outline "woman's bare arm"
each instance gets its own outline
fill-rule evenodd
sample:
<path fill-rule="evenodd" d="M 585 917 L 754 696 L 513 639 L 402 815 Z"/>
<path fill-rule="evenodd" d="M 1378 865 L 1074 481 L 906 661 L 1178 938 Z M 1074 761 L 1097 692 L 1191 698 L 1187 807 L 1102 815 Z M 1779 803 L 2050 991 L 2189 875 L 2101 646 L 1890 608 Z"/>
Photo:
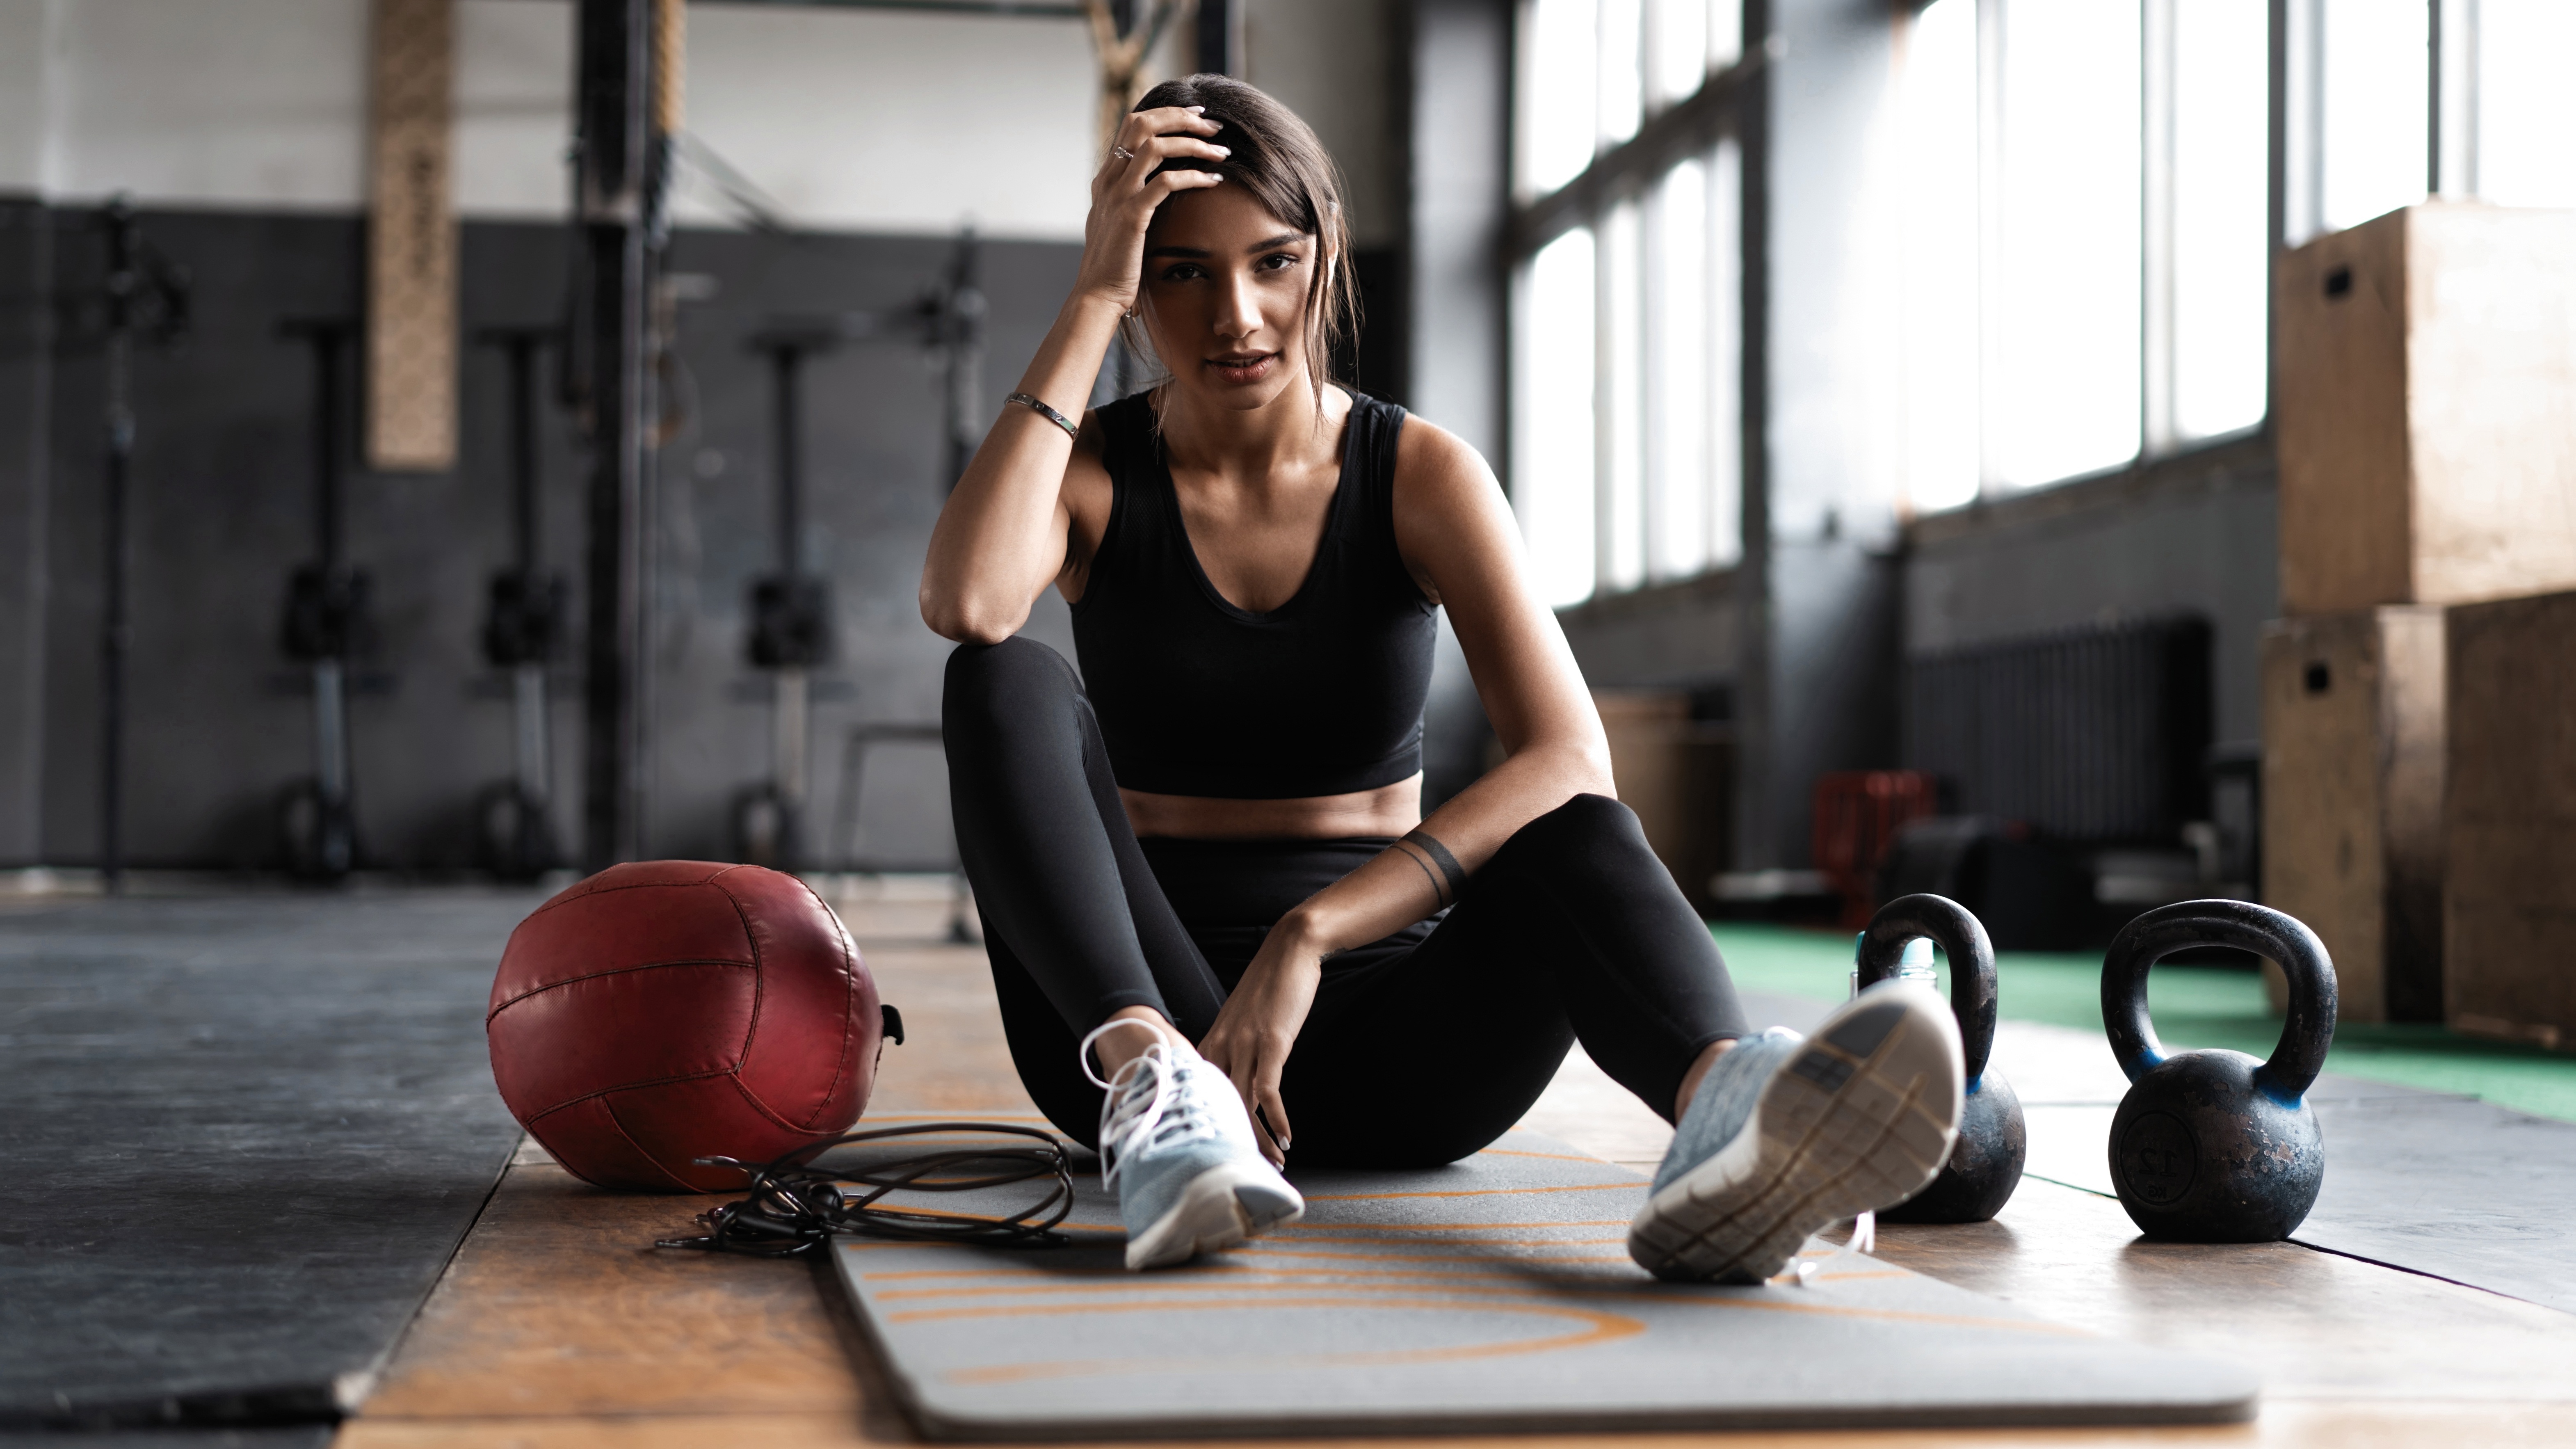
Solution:
<path fill-rule="evenodd" d="M 1007 405 L 941 511 L 930 542 L 919 595 L 922 618 L 935 633 L 962 643 L 996 643 L 1019 630 L 1040 591 L 1084 562 L 1069 557 L 1071 514 L 1067 485 L 1100 472 L 1097 436 L 1076 440 L 1062 426 L 1021 405 Z M 1154 175 L 1154 167 L 1173 155 L 1220 159 L 1228 153 L 1201 138 L 1220 129 L 1191 108 L 1134 113 L 1126 119 L 1117 144 L 1132 155 L 1107 159 L 1094 179 L 1083 257 L 1076 285 L 1017 388 L 1069 418 L 1080 415 L 1121 315 L 1132 308 L 1140 291 L 1144 234 L 1158 205 L 1178 191 L 1217 185 L 1223 178 L 1213 171 L 1177 170 Z"/>
<path fill-rule="evenodd" d="M 1528 581 L 1514 519 L 1492 474 L 1475 451 L 1442 430 L 1411 419 L 1404 430 L 1398 456 L 1395 520 L 1398 546 L 1425 592 L 1446 607 L 1507 760 L 1443 805 L 1402 841 L 1300 905 L 1274 927 L 1200 1048 L 1227 1073 L 1269 1130 L 1265 1151 L 1282 1161 L 1292 1132 L 1278 1088 L 1282 1070 L 1313 999 L 1323 957 L 1388 936 L 1454 902 L 1456 887 L 1523 826 L 1580 793 L 1615 794 L 1605 734 L 1561 630 Z"/>

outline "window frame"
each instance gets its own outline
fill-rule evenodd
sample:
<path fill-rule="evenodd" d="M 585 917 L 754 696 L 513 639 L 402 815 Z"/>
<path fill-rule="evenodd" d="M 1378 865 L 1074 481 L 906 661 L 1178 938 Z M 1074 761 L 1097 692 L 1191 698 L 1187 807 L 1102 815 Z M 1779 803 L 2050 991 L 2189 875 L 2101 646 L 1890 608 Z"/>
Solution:
<path fill-rule="evenodd" d="M 1512 190 L 1503 230 L 1503 267 L 1516 297 L 1538 252 L 1567 232 L 1589 228 L 1595 239 L 1597 297 L 1608 254 L 1602 240 L 1613 212 L 1634 207 L 1643 226 L 1659 184 L 1675 169 L 1694 160 L 1706 167 L 1711 209 L 1720 202 L 1719 185 L 1730 169 L 1717 164 L 1721 146 L 1736 145 L 1731 236 L 1712 228 L 1708 244 L 1734 248 L 1732 313 L 1736 318 L 1732 373 L 1735 505 L 1739 543 L 1735 557 L 1709 562 L 1691 574 L 1658 574 L 1646 538 L 1635 541 L 1647 560 L 1635 582 L 1613 583 L 1608 563 L 1617 545 L 1605 524 L 1609 425 L 1598 406 L 1607 383 L 1596 365 L 1593 591 L 1573 608 L 1616 597 L 1730 574 L 1751 547 L 1745 524 L 1754 507 L 1748 495 L 1756 488 L 1749 401 L 1759 394 L 1751 330 L 1743 324 L 1757 279 L 1745 262 L 1750 232 L 1759 222 L 1757 168 L 1747 158 L 1747 110 L 1757 77 L 1777 49 L 1750 34 L 1760 8 L 1738 7 L 1739 43 L 1734 60 L 1710 68 L 1691 94 L 1659 103 L 1642 51 L 1639 60 L 1642 112 L 1634 134 L 1598 148 L 1582 170 L 1551 191 L 1527 196 L 1519 188 L 1530 143 L 1526 90 L 1530 69 L 1526 51 L 1533 0 L 1525 0 L 1513 10 L 1508 167 Z M 1505 397 L 1521 397 L 1520 315 L 1515 306 L 1505 349 Z M 1596 307 L 1596 339 L 1605 325 Z M 1518 458 L 1505 473 L 1516 481 Z M 1706 459 L 1714 479 L 1719 458 Z M 1641 435 L 1638 446 L 1651 449 L 1653 441 Z"/>

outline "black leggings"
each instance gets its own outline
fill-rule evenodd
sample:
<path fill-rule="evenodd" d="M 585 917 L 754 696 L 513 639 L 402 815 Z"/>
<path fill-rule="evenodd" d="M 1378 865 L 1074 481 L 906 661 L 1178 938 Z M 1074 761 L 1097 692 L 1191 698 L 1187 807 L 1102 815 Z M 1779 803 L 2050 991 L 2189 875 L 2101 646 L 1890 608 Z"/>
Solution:
<path fill-rule="evenodd" d="M 1575 1040 L 1612 1076 L 1667 1118 L 1684 1073 L 1709 1043 L 1747 1031 L 1732 985 L 1709 933 L 1648 847 L 1632 811 L 1605 796 L 1580 795 L 1514 833 L 1444 915 L 1330 960 L 1281 1082 L 1300 1165 L 1409 1166 L 1445 1163 L 1472 1154 L 1508 1130 L 1541 1094 Z M 1206 842 L 1134 837 L 1090 705 L 1072 668 L 1048 646 L 1017 639 L 956 649 L 946 669 L 944 731 L 959 852 L 981 911 L 1007 1038 L 1025 1088 L 1060 1132 L 1094 1146 L 1102 1096 L 1077 1062 L 1077 1039 L 1122 1007 L 1152 1006 L 1194 1041 L 1201 1039 L 1275 920 L 1391 843 L 1384 839 Z"/>

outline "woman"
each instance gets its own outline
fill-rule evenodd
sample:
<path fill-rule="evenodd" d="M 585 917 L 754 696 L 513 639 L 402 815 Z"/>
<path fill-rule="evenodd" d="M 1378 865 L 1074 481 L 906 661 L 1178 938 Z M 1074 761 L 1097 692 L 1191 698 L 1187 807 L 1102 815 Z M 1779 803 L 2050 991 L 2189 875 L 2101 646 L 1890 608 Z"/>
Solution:
<path fill-rule="evenodd" d="M 1470 1155 L 1509 1128 L 1544 1089 L 1573 1041 L 1680 1129 L 1630 1251 L 1665 1276 L 1758 1280 L 1778 1271 L 1815 1227 L 1919 1191 L 1945 1156 L 1960 1090 L 1956 1027 L 1926 991 L 1871 992 L 1804 1044 L 1792 1033 L 1751 1037 L 1714 944 L 1615 797 L 1604 733 L 1558 626 L 1528 586 L 1508 505 L 1481 457 L 1451 435 L 1326 380 L 1356 296 L 1332 164 L 1304 123 L 1252 86 L 1207 74 L 1155 87 L 1127 119 L 1097 176 L 1076 287 L 936 524 L 920 591 L 925 622 L 951 640 L 944 721 L 960 853 L 982 909 L 1007 1035 L 1024 1085 L 1060 1130 L 1098 1146 L 1121 1199 L 1131 1269 L 1184 1261 L 1296 1217 L 1303 1202 L 1280 1174 L 1294 1143 L 1304 1164 L 1426 1165 Z M 1506 760 L 1423 819 L 1419 755 L 1436 611 L 1447 609 Z M 1155 388 L 1074 420 L 1120 327 L 1168 374 Z M 1082 672 L 1016 632 L 1050 583 L 1071 603 Z"/>

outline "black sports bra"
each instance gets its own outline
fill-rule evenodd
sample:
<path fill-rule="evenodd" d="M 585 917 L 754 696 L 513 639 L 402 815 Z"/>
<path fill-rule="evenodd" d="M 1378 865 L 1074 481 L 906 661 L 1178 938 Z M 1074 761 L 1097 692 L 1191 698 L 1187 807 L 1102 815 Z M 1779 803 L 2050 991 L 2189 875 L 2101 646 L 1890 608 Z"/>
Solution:
<path fill-rule="evenodd" d="M 1208 579 L 1189 540 L 1147 395 L 1134 395 L 1097 411 L 1115 501 L 1072 621 L 1081 670 L 1119 785 L 1152 793 L 1246 799 L 1298 798 L 1352 793 L 1400 782 L 1418 772 L 1435 633 L 1435 607 L 1416 586 L 1396 548 L 1391 497 L 1403 408 L 1353 393 L 1338 484 L 1314 560 L 1299 590 L 1276 610 L 1255 614 L 1228 603 Z"/>

